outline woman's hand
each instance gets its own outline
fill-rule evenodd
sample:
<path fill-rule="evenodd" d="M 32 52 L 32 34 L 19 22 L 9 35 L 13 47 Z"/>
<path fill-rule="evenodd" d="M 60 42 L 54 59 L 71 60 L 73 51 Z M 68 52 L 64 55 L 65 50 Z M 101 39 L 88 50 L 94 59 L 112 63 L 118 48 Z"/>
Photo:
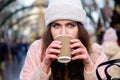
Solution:
<path fill-rule="evenodd" d="M 51 63 L 53 63 L 51 62 L 57 59 L 57 55 L 60 53 L 61 43 L 60 41 L 52 41 L 52 42 L 48 47 L 46 50 L 44 58 L 42 62 L 42 65 L 45 67 L 49 68 Z"/>
<path fill-rule="evenodd" d="M 93 63 L 90 57 L 86 48 L 79 39 L 72 39 L 71 41 L 72 45 L 71 43 L 72 52 L 72 56 L 73 54 L 72 60 L 81 60 L 83 63 L 85 67 L 86 71 L 92 71 L 94 67 Z"/>

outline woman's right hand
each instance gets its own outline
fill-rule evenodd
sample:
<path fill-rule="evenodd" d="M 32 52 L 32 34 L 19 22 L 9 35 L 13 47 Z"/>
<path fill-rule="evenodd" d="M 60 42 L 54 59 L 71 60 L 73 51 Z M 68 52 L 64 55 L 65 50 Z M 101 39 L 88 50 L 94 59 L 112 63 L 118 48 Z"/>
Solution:
<path fill-rule="evenodd" d="M 57 59 L 58 57 L 59 52 L 60 54 L 61 42 L 59 41 L 55 41 L 57 40 L 51 42 L 51 43 L 46 50 L 45 55 L 43 59 L 42 64 L 43 65 L 49 68 L 52 62 L 53 61 Z"/>

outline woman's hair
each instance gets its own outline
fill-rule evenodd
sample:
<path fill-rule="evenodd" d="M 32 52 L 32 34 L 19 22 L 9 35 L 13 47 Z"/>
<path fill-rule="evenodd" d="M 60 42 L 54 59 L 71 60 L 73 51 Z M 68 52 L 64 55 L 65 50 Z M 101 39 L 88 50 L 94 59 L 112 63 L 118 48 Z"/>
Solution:
<path fill-rule="evenodd" d="M 83 72 L 84 68 L 84 67 L 83 63 L 79 60 L 72 61 L 67 64 L 67 66 L 65 66 L 65 64 L 57 62 L 57 60 L 56 60 L 52 62 L 51 66 L 52 72 L 52 76 L 53 80 L 65 80 L 66 77 L 71 79 L 68 80 L 75 80 L 73 79 L 78 80 L 84 80 Z M 79 22 L 77 22 L 78 28 L 78 38 L 83 44 L 86 48 L 88 52 L 89 53 L 90 53 L 90 49 L 91 49 L 89 36 L 83 25 Z M 45 53 L 46 50 L 49 45 L 53 40 L 53 38 L 51 32 L 51 25 L 52 24 L 48 25 L 47 29 L 44 34 L 42 38 L 43 43 L 42 46 L 43 46 L 42 49 L 43 47 L 42 52 L 42 60 L 43 60 Z"/>

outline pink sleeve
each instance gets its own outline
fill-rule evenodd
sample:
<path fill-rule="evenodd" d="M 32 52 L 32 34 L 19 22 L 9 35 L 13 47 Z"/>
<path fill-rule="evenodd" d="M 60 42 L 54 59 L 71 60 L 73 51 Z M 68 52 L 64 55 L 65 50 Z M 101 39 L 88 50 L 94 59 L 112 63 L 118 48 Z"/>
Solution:
<path fill-rule="evenodd" d="M 91 59 L 93 60 L 94 64 L 94 70 L 91 72 L 86 72 L 84 68 L 84 74 L 85 80 L 98 80 L 96 74 L 96 69 L 99 64 L 105 61 L 107 61 L 107 58 L 102 47 L 96 44 L 94 46 L 93 44 L 93 49 L 94 49 L 92 53 L 91 54 Z M 100 75 L 102 78 L 103 80 L 105 78 L 104 71 L 105 66 L 103 66 L 99 68 L 99 71 Z"/>
<path fill-rule="evenodd" d="M 40 44 L 38 42 L 34 42 L 30 47 L 28 51 L 27 55 L 25 59 L 25 62 L 21 71 L 20 76 L 20 80 L 42 80 L 40 79 L 44 80 L 48 80 L 49 77 L 51 73 L 51 72 L 50 70 L 48 74 L 47 74 L 42 71 L 41 66 L 40 55 L 41 51 L 39 51 L 41 46 L 37 44 Z"/>

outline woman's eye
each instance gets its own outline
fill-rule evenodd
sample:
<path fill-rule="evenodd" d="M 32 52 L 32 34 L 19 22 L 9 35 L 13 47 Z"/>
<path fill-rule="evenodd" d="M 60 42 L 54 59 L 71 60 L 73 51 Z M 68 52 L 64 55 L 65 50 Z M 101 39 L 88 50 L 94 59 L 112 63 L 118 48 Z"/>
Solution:
<path fill-rule="evenodd" d="M 67 26 L 71 28 L 76 26 L 76 24 L 71 23 L 70 22 Z"/>
<path fill-rule="evenodd" d="M 53 24 L 52 23 L 51 27 L 57 28 L 61 26 L 58 24 Z"/>

